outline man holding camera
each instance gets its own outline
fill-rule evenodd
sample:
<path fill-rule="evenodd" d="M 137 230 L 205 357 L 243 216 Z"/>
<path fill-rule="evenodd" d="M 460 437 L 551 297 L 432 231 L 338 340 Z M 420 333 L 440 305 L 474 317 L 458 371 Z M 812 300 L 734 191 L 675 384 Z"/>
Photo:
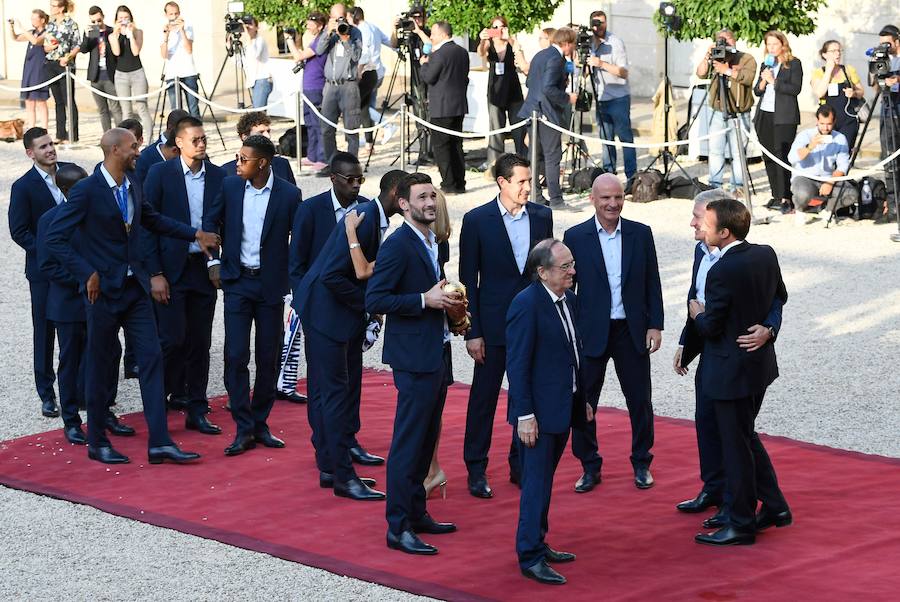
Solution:
<path fill-rule="evenodd" d="M 394 31 L 391 36 L 391 45 L 399 50 L 403 45 L 409 57 L 410 75 L 410 91 L 411 107 L 414 114 L 421 119 L 427 119 L 427 87 L 420 75 L 421 59 L 430 53 L 432 49 L 430 28 L 425 26 L 426 14 L 424 8 L 419 5 L 413 5 L 409 11 L 396 18 L 394 22 Z M 427 165 L 430 145 L 428 129 L 417 123 L 417 136 L 419 143 L 419 154 L 417 160 L 412 163 L 418 166 Z"/>
<path fill-rule="evenodd" d="M 116 90 L 113 82 L 116 69 L 116 56 L 110 51 L 109 36 L 115 31 L 104 22 L 104 14 L 101 8 L 93 5 L 89 10 L 90 26 L 80 47 L 80 53 L 90 53 L 87 78 L 91 83 L 92 88 L 112 96 L 116 96 Z M 97 94 L 92 94 L 101 118 L 101 124 L 104 132 L 110 129 L 113 123 L 121 122 L 122 114 L 118 101 L 106 98 Z"/>
<path fill-rule="evenodd" d="M 628 63 L 624 42 L 617 36 L 607 30 L 607 14 L 600 9 L 590 14 L 590 25 L 593 36 L 588 63 L 592 68 L 592 72 L 597 100 L 597 120 L 601 136 L 607 140 L 613 140 L 614 135 L 621 142 L 630 143 L 634 142 L 630 116 L 630 90 L 628 82 Z M 637 170 L 636 150 L 626 147 L 623 151 L 623 163 L 626 177 L 631 180 Z M 603 145 L 603 167 L 607 172 L 616 173 L 616 148 L 611 145 Z"/>
<path fill-rule="evenodd" d="M 750 113 L 754 100 L 752 90 L 756 69 L 756 60 L 749 54 L 735 50 L 735 35 L 730 29 L 722 29 L 716 35 L 716 41 L 712 44 L 696 69 L 696 74 L 700 79 L 712 79 L 708 89 L 708 96 L 711 113 L 709 131 L 713 133 L 728 128 L 727 120 L 733 116 L 739 120 L 740 126 L 750 129 Z M 739 139 L 735 132 L 729 129 L 725 134 L 712 137 L 709 141 L 708 159 L 710 187 L 722 188 L 725 168 L 725 150 L 728 145 L 732 162 L 731 186 L 736 189 L 743 187 L 743 167 L 739 162 L 744 155 L 738 145 Z M 722 90 L 722 83 L 726 83 L 726 88 Z"/>
<path fill-rule="evenodd" d="M 252 105 L 257 109 L 266 106 L 273 87 L 270 69 L 268 64 L 269 56 L 268 46 L 266 42 L 259 34 L 259 23 L 255 17 L 248 15 L 242 17 L 243 31 L 248 39 L 243 45 L 242 56 L 242 61 L 245 74 L 245 84 L 250 89 Z"/>
<path fill-rule="evenodd" d="M 872 85 L 876 88 L 884 84 L 882 95 L 882 112 L 880 122 L 881 159 L 888 157 L 900 147 L 900 29 L 893 25 L 885 25 L 879 33 L 879 44 L 890 50 L 890 72 L 887 77 L 877 79 Z M 885 181 L 887 192 L 887 207 L 882 220 L 886 222 L 896 220 L 896 195 L 900 192 L 896 188 L 900 175 L 900 160 L 896 159 L 885 166 Z"/>
<path fill-rule="evenodd" d="M 346 19 L 346 8 L 341 4 L 335 4 L 331 9 L 326 34 L 320 37 L 315 50 L 318 56 L 327 55 L 324 69 L 325 85 L 323 92 L 322 111 L 323 116 L 332 123 L 336 123 L 343 114 L 344 125 L 348 130 L 360 127 L 360 94 L 358 82 L 358 66 L 362 51 L 362 36 L 360 30 L 348 23 Z M 325 162 L 329 164 L 337 151 L 336 144 L 336 128 L 322 120 L 323 143 Z M 349 153 L 358 157 L 359 141 L 358 135 L 349 135 L 347 141 Z M 317 172 L 317 176 L 326 177 L 330 175 L 330 169 L 327 167 Z"/>
<path fill-rule="evenodd" d="M 186 25 L 180 14 L 180 6 L 175 2 L 168 2 L 164 8 L 167 22 L 163 30 L 163 41 L 160 47 L 161 56 L 165 61 L 164 76 L 166 84 L 173 83 L 176 77 L 195 93 L 199 94 L 199 75 L 194 63 L 192 54 L 194 34 L 192 26 Z M 176 94 L 185 94 L 189 113 L 196 118 L 200 118 L 199 103 L 196 97 L 179 90 L 174 85 L 167 90 L 171 109 L 177 108 Z"/>

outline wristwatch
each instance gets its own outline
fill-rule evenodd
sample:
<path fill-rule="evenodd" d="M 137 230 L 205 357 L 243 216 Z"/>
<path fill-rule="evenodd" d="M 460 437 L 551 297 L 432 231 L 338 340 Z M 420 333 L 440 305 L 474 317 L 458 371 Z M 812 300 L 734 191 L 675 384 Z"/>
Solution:
<path fill-rule="evenodd" d="M 770 326 L 767 329 L 771 338 L 769 339 L 774 341 L 776 337 L 776 333 L 774 328 Z"/>
<path fill-rule="evenodd" d="M 357 243 L 352 243 L 349 245 L 349 249 L 352 250 L 361 246 L 360 243 L 356 242 Z"/>

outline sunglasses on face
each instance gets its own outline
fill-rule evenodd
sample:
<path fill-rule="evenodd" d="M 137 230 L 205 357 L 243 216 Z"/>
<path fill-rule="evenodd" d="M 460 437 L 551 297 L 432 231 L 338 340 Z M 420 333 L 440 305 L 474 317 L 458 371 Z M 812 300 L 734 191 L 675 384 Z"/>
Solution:
<path fill-rule="evenodd" d="M 340 178 L 349 184 L 353 184 L 357 182 L 361 185 L 365 182 L 365 177 L 361 175 L 359 176 L 350 176 L 338 173 L 334 173 L 333 175 Z"/>

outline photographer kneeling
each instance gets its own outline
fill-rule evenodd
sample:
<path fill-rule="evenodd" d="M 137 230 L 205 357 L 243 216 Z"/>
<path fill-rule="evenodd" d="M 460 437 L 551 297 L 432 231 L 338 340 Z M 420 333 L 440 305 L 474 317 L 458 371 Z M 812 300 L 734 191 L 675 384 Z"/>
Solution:
<path fill-rule="evenodd" d="M 711 79 L 708 96 L 711 113 L 709 131 L 714 132 L 725 129 L 729 125 L 725 122 L 730 115 L 735 115 L 744 129 L 750 128 L 750 114 L 754 101 L 752 87 L 756 69 L 756 61 L 750 54 L 738 51 L 735 47 L 736 41 L 733 32 L 723 28 L 716 35 L 716 42 L 711 45 L 703 60 L 696 68 L 696 75 L 702 79 Z M 710 139 L 708 153 L 709 185 L 714 188 L 722 188 L 725 168 L 725 150 L 727 144 L 730 151 L 732 169 L 731 186 L 736 189 L 743 187 L 743 172 L 739 158 L 743 154 L 738 145 L 739 137 L 730 129 L 725 135 L 716 136 Z M 721 87 L 723 78 L 727 85 L 723 95 Z"/>
<path fill-rule="evenodd" d="M 805 176 L 824 178 L 845 176 L 849 168 L 850 152 L 846 137 L 834 129 L 835 121 L 835 111 L 830 105 L 821 105 L 816 112 L 817 122 L 816 127 L 804 130 L 798 134 L 791 147 L 788 158 L 795 170 L 791 183 L 791 187 L 795 209 L 795 224 L 802 225 L 816 221 L 817 218 L 804 214 L 813 199 L 817 198 L 827 204 L 821 215 L 826 223 L 830 220 L 832 212 L 838 209 L 851 206 L 859 200 L 858 192 L 851 182 L 821 182 Z"/>

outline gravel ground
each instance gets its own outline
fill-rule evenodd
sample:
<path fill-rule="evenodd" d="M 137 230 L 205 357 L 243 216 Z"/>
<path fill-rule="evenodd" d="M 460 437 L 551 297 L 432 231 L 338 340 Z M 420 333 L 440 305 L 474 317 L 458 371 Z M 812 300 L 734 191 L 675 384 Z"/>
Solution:
<path fill-rule="evenodd" d="M 900 247 L 887 239 L 894 227 L 847 222 L 827 230 L 819 223 L 800 228 L 779 214 L 770 225 L 752 227 L 749 240 L 772 245 L 778 252 L 790 296 L 778 345 L 782 377 L 771 387 L 758 422 L 759 431 L 861 452 L 900 457 L 900 414 L 897 410 L 896 377 L 891 377 L 899 332 L 900 296 L 896 284 L 900 279 Z M 238 598 L 385 600 L 415 599 L 406 593 L 188 535 L 109 515 L 88 507 L 0 487 L 0 538 L 7 552 L 0 556 L 0 599 L 143 599 L 164 597 L 173 600 Z M 0 425 L 0 440 L 60 427 L 59 420 L 41 418 L 31 370 L 31 332 L 28 288 L 23 272 L 23 252 L 6 236 L 8 192 L 11 183 L 31 166 L 19 143 L 0 145 L 0 204 L 0 360 L 0 412 L 6 418 Z M 623 215 L 654 227 L 666 309 L 663 349 L 652 360 L 656 412 L 662 416 L 693 417 L 693 378 L 674 376 L 670 363 L 685 316 L 684 297 L 689 284 L 692 255 L 691 201 L 665 200 L 648 204 L 627 203 Z M 479 174 L 469 172 L 468 194 L 449 199 L 454 223 L 458 225 L 464 212 L 492 198 L 496 188 Z M 60 158 L 91 167 L 102 158 L 97 143 L 99 127 L 95 116 L 84 116 L 82 148 L 60 150 Z M 224 334 L 219 307 L 213 341 L 210 395 L 225 394 L 222 378 Z M 372 195 L 398 149 L 396 141 L 374 156 L 362 193 Z M 587 198 L 572 198 L 572 210 L 556 212 L 556 234 L 592 215 Z M 119 411 L 141 411 L 137 381 L 120 382 Z M 472 365 L 461 340 L 454 340 L 455 378 L 471 383 Z M 85 566 L 101 564 L 112 567 L 104 583 L 59 577 L 81 574 Z M 601 402 L 624 408 L 624 399 L 611 373 Z M 305 174 L 298 180 L 306 198 L 327 188 L 327 181 Z M 759 164 L 752 167 L 761 200 L 768 198 L 764 172 Z M 234 139 L 228 152 L 213 144 L 213 159 L 221 164 L 234 155 Z M 380 368 L 380 347 L 365 354 L 366 365 Z M 175 574 L 171 569 L 171 558 L 190 558 Z M 703 175 L 706 165 L 686 165 L 693 175 Z M 458 231 L 454 233 L 452 257 L 457 257 Z M 455 259 L 448 266 L 449 277 L 455 276 Z M 467 148 L 483 148 L 481 141 L 467 144 Z M 436 168 L 426 170 L 439 181 Z M 118 569 L 140 565 L 140 571 Z"/>

